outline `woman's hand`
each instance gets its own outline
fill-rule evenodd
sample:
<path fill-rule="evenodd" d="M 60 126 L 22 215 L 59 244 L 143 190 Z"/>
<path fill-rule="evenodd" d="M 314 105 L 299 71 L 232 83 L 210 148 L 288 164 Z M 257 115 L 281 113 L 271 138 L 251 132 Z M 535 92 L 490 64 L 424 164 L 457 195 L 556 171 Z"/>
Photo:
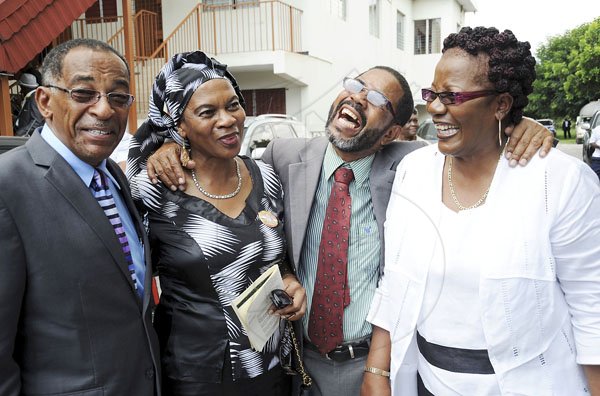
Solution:
<path fill-rule="evenodd" d="M 181 147 L 174 142 L 166 142 L 159 149 L 148 158 L 147 165 L 147 170 L 148 176 L 153 184 L 157 184 L 159 178 L 162 183 L 173 191 L 179 190 L 184 191 L 186 187 L 186 180 L 180 160 L 180 153 Z M 192 169 L 195 167 L 194 161 L 190 160 L 185 168 Z"/>
<path fill-rule="evenodd" d="M 510 137 L 505 150 L 505 155 L 510 162 L 510 166 L 515 166 L 519 164 L 524 167 L 541 146 L 540 156 L 545 157 L 553 146 L 554 137 L 550 131 L 541 124 L 532 119 L 524 116 L 521 121 L 516 125 L 507 127 L 505 133 Z"/>
<path fill-rule="evenodd" d="M 366 363 L 366 366 L 390 372 L 391 352 L 391 341 L 389 332 L 377 326 L 373 326 L 373 332 L 369 352 Z M 385 376 L 380 375 L 369 372 L 364 372 L 363 381 L 361 388 L 361 396 L 391 396 L 390 378 Z"/>
<path fill-rule="evenodd" d="M 306 295 L 305 290 L 297 279 L 294 274 L 285 274 L 283 280 L 285 292 L 292 298 L 293 302 L 292 304 L 280 310 L 274 311 L 274 314 L 277 314 L 291 321 L 295 321 L 302 318 L 306 310 Z"/>
<path fill-rule="evenodd" d="M 377 376 L 373 374 L 369 373 L 365 373 L 364 375 L 360 393 L 361 396 L 391 396 L 391 390 L 390 383 L 389 379 L 381 376 Z"/>

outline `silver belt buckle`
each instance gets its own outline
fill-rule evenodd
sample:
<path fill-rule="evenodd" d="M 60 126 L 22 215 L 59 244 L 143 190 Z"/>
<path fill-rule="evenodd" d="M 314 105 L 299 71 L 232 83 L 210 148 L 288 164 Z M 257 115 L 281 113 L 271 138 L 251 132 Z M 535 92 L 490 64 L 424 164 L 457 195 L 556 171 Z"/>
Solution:
<path fill-rule="evenodd" d="M 355 357 L 352 345 L 349 344 L 348 347 L 350 354 L 350 358 L 352 359 L 356 358 Z"/>

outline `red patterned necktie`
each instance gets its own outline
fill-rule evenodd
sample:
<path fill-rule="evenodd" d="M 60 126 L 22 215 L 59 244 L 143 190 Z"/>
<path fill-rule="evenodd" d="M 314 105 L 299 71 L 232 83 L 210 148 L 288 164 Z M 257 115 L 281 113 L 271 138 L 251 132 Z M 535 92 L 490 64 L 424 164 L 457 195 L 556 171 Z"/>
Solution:
<path fill-rule="evenodd" d="M 308 334 L 312 343 L 317 346 L 320 352 L 324 355 L 332 350 L 343 342 L 343 316 L 344 308 L 350 304 L 350 294 L 347 282 L 347 268 L 349 233 L 351 210 L 351 197 L 349 191 L 349 184 L 354 179 L 353 170 L 341 167 L 334 172 L 334 182 L 327 206 L 319 249 L 318 265 L 308 327 Z"/>

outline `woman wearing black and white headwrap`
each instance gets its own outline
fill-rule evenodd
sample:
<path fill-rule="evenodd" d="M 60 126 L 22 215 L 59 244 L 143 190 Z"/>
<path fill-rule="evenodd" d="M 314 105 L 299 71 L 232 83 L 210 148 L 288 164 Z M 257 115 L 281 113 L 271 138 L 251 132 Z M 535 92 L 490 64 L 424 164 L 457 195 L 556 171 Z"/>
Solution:
<path fill-rule="evenodd" d="M 245 116 L 242 96 L 235 80 L 223 65 L 197 51 L 175 55 L 163 68 L 154 83 L 148 120 L 133 137 L 128 160 L 128 173 L 132 186 L 132 194 L 146 212 L 154 263 L 159 274 L 162 293 L 155 317 L 155 326 L 161 341 L 164 393 L 170 395 L 289 395 L 289 381 L 281 369 L 279 352 L 284 333 L 276 331 L 261 352 L 252 349 L 245 331 L 230 304 L 254 280 L 273 265 L 279 265 L 283 273 L 289 272 L 285 258 L 285 239 L 283 233 L 283 201 L 281 184 L 270 166 L 239 156 Z M 182 162 L 193 161 L 193 169 L 186 170 L 189 183 L 185 192 L 170 190 L 161 184 L 153 184 L 147 179 L 146 159 L 166 138 L 172 139 L 182 145 Z M 275 313 L 299 319 L 305 309 L 304 290 L 292 274 L 284 274 L 284 282 L 287 292 L 294 297 L 294 304 Z"/>

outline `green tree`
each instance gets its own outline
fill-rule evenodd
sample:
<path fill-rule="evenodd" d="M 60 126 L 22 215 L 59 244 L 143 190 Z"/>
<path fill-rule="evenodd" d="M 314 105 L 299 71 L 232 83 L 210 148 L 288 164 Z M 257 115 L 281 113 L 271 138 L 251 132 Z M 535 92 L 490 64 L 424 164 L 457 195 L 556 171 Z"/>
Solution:
<path fill-rule="evenodd" d="M 547 43 L 541 46 L 536 53 L 537 63 L 536 68 L 537 78 L 533 85 L 533 93 L 529 96 L 530 102 L 524 111 L 527 115 L 537 118 L 548 118 L 561 119 L 566 116 L 573 118 L 578 115 L 581 107 L 591 101 L 600 98 L 600 17 L 591 22 L 580 26 L 561 35 L 550 38 Z"/>

